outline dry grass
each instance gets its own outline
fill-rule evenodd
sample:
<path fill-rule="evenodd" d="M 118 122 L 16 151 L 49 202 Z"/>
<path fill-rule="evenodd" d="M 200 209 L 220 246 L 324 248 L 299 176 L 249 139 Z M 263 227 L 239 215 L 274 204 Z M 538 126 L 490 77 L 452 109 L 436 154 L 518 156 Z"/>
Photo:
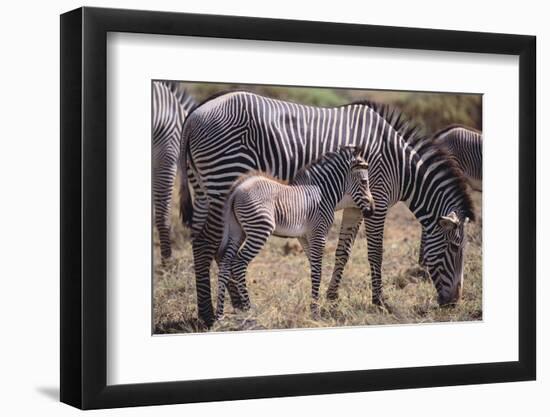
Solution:
<path fill-rule="evenodd" d="M 468 225 L 469 243 L 466 256 L 464 289 L 462 302 L 454 308 L 439 308 L 436 301 L 437 295 L 431 281 L 422 279 L 416 271 L 420 226 L 408 209 L 401 203 L 392 208 L 386 221 L 383 272 L 384 292 L 390 311 L 382 311 L 371 304 L 370 270 L 368 265 L 366 239 L 362 228 L 354 247 L 352 256 L 345 270 L 340 290 L 340 298 L 336 307 L 332 307 L 323 299 L 333 268 L 340 221 L 339 216 L 332 227 L 325 253 L 323 268 L 321 318 L 313 321 L 309 312 L 310 300 L 310 282 L 308 261 L 300 250 L 294 249 L 293 240 L 271 237 L 264 249 L 249 267 L 247 282 L 253 307 L 247 312 L 234 311 L 227 296 L 225 318 L 214 325 L 212 331 L 302 328 L 437 322 L 481 320 L 482 316 L 482 295 L 481 194 L 473 193 L 478 219 L 476 223 Z M 157 235 L 155 238 L 154 301 L 154 333 L 174 333 L 203 331 L 197 327 L 197 315 L 195 285 L 191 247 L 188 231 L 183 228 L 174 213 L 174 260 L 161 266 Z M 218 268 L 214 264 L 211 274 L 214 301 Z"/>

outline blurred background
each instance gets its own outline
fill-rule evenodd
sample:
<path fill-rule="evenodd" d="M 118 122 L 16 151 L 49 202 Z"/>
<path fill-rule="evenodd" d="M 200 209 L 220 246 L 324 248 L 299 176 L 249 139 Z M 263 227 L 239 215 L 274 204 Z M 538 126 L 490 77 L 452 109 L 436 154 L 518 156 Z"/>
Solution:
<path fill-rule="evenodd" d="M 205 83 L 185 83 L 181 83 L 195 98 L 199 103 L 214 94 L 225 91 L 243 90 L 253 92 L 270 97 L 308 105 L 321 106 L 336 106 L 364 99 L 393 105 L 400 109 L 414 122 L 425 128 L 427 133 L 432 133 L 449 125 L 456 123 L 482 130 L 482 94 L 457 94 L 422 92 L 346 89 L 297 87 L 285 87 L 264 85 Z"/>

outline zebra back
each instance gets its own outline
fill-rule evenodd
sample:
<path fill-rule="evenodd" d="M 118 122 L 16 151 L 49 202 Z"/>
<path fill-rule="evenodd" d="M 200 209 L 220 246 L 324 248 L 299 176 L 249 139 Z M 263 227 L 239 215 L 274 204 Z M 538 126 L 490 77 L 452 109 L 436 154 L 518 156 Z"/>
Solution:
<path fill-rule="evenodd" d="M 473 188 L 481 190 L 482 172 L 482 135 L 480 131 L 472 128 L 460 125 L 451 125 L 437 132 L 433 136 L 433 140 L 450 154 L 451 158 L 455 160 L 470 182 Z"/>

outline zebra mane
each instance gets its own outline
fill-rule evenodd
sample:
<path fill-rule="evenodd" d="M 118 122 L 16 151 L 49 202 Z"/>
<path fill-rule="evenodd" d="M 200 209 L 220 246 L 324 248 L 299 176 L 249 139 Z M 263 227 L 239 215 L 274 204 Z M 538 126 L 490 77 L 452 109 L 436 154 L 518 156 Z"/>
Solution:
<path fill-rule="evenodd" d="M 161 81 L 175 96 L 181 104 L 188 114 L 198 106 L 196 101 L 183 86 L 182 83 L 173 81 Z"/>
<path fill-rule="evenodd" d="M 311 183 L 311 178 L 309 174 L 312 169 L 319 169 L 319 165 L 324 165 L 333 161 L 335 156 L 339 154 L 339 152 L 335 151 L 333 152 L 329 152 L 321 156 L 298 170 L 294 177 L 291 181 L 282 180 L 264 171 L 258 170 L 251 170 L 239 176 L 233 183 L 230 189 L 230 193 L 248 179 L 252 177 L 259 176 L 283 185 L 301 184 L 302 185 Z"/>
<path fill-rule="evenodd" d="M 309 172 L 315 166 L 323 165 L 327 162 L 331 160 L 336 153 L 337 152 L 328 152 L 313 160 L 309 163 L 305 165 L 300 169 L 296 173 L 292 182 L 294 183 L 301 176 L 307 177 Z"/>
<path fill-rule="evenodd" d="M 420 127 L 414 123 L 400 110 L 395 106 L 366 99 L 355 101 L 347 105 L 362 105 L 370 108 L 389 123 L 394 129 L 402 135 L 406 142 L 413 145 L 428 138 Z"/>
<path fill-rule="evenodd" d="M 322 167 L 333 162 L 336 156 L 340 155 L 340 151 L 331 151 L 333 152 L 328 152 L 322 155 L 308 164 L 299 169 L 296 173 L 290 184 L 311 184 L 312 182 L 311 172 L 314 170 L 322 169 Z"/>
<path fill-rule="evenodd" d="M 423 130 L 404 115 L 400 110 L 393 106 L 368 100 L 351 103 L 351 104 L 366 105 L 389 123 L 403 138 L 405 142 L 415 149 L 416 153 L 422 157 L 426 157 L 431 163 L 438 162 L 443 162 L 440 166 L 439 171 L 444 170 L 454 179 L 453 183 L 457 188 L 462 197 L 462 204 L 461 208 L 465 216 L 469 218 L 471 221 L 475 221 L 475 214 L 473 202 L 468 190 L 468 184 L 463 172 L 454 158 L 452 158 L 446 147 L 442 146 L 436 139 L 435 135 L 426 135 Z"/>

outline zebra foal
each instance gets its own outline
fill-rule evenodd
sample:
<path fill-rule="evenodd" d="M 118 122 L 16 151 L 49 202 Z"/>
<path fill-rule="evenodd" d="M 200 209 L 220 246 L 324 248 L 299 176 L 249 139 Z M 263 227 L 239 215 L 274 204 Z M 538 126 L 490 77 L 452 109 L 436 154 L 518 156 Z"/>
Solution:
<path fill-rule="evenodd" d="M 219 251 L 220 263 L 216 317 L 220 320 L 223 316 L 225 291 L 230 279 L 234 280 L 245 310 L 251 306 L 246 287 L 245 278 L 248 265 L 261 250 L 270 235 L 298 238 L 310 263 L 312 288 L 312 298 L 311 309 L 313 316 L 317 316 L 323 252 L 327 236 L 334 219 L 334 211 L 350 207 L 359 207 L 364 217 L 370 217 L 374 211 L 374 202 L 370 191 L 367 167 L 367 162 L 353 149 L 347 147 L 328 154 L 300 170 L 293 181 L 288 185 L 270 176 L 256 171 L 241 176 L 234 184 L 227 198 L 223 215 L 224 229 Z"/>

